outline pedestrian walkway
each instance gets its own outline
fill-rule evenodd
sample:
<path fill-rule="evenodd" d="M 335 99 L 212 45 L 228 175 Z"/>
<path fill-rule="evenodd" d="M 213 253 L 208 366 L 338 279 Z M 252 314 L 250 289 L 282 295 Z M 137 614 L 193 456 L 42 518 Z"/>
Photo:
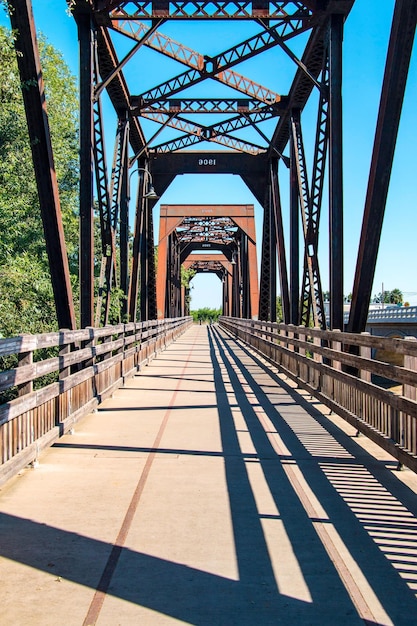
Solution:
<path fill-rule="evenodd" d="M 109 626 L 194 624 L 200 626 L 235 626 L 302 625 L 333 626 L 417 624 L 417 477 L 409 471 L 395 472 L 395 461 L 317 403 L 215 325 L 195 326 L 84 420 L 41 457 L 39 468 L 26 470 L 0 490 L 0 624 L 7 626 L 92 625 Z"/>

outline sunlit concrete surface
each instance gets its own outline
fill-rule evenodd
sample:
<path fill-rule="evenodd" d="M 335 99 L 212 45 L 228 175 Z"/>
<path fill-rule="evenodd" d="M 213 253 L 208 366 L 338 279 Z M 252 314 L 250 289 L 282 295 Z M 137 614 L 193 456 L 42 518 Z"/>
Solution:
<path fill-rule="evenodd" d="M 364 437 L 356 438 L 353 429 L 316 402 L 215 326 L 196 325 L 105 402 L 41 457 L 39 468 L 26 470 L 0 490 L 0 623 L 6 625 L 172 625 L 176 624 L 260 626 L 271 625 L 409 625 L 417 623 L 417 478 L 409 471 L 395 472 L 396 462 Z"/>

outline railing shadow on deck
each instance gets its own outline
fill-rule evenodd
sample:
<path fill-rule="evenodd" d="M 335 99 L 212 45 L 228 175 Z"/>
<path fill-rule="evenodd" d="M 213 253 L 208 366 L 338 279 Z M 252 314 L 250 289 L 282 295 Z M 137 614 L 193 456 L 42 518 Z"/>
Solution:
<path fill-rule="evenodd" d="M 36 463 L 40 452 L 63 434 L 69 431 L 79 419 L 97 407 L 100 402 L 122 386 L 126 378 L 131 377 L 192 324 L 192 317 L 140 322 L 72 331 L 66 330 L 38 335 L 23 335 L 19 337 L 0 340 L 0 357 L 14 357 L 17 362 L 16 367 L 0 372 L 0 393 L 14 389 L 16 397 L 0 404 L 0 485 L 31 463 Z"/>
<path fill-rule="evenodd" d="M 280 413 L 281 404 L 289 405 L 289 401 L 274 403 L 253 374 L 252 363 L 246 360 L 247 352 L 238 345 L 238 351 L 214 328 L 208 329 L 222 446 L 238 568 L 238 580 L 232 579 L 161 558 L 12 515 L 0 515 L 0 527 L 3 541 L 0 554 L 4 557 L 48 573 L 54 572 L 60 578 L 190 624 L 209 626 L 216 624 L 238 624 L 242 626 L 257 624 L 338 624 L 352 626 L 363 624 L 364 620 L 359 616 L 319 536 L 318 526 L 334 526 L 366 575 L 385 610 L 397 626 L 407 626 L 416 606 L 415 596 L 399 577 L 339 494 L 332 493 L 322 465 L 323 461 L 343 474 L 343 468 L 352 464 L 350 447 L 359 448 L 355 442 L 339 432 L 337 454 L 327 448 L 321 432 L 320 450 L 309 441 L 299 442 L 296 435 Z M 272 523 L 284 525 L 305 582 L 295 597 L 288 593 L 284 578 L 278 581 L 273 567 L 271 549 L 266 540 L 265 528 Z M 294 487 L 290 470 L 292 450 L 298 454 L 311 489 L 325 494 L 328 519 L 310 516 Z M 254 471 L 262 471 L 277 509 L 276 514 L 264 514 L 256 500 L 250 477 Z M 255 452 L 247 454 L 238 441 L 240 425 L 236 423 L 236 409 L 240 412 L 253 441 Z M 270 429 L 263 428 L 261 418 L 271 420 L 288 450 L 280 455 L 270 441 Z M 158 448 L 158 453 L 175 454 L 214 454 L 209 452 Z M 72 616 L 84 618 L 81 607 L 75 607 Z M 289 387 L 285 390 L 294 396 L 294 403 L 300 398 Z M 153 452 L 154 448 L 134 448 L 134 451 Z M 365 619 L 369 626 L 381 623 L 376 620 Z M 253 400 L 248 399 L 246 385 L 250 386 Z M 288 565 L 281 554 L 283 570 Z M 315 417 L 309 431 L 314 434 Z M 337 616 L 332 612 L 337 602 Z M 317 471 L 310 469 L 313 462 Z"/>
<path fill-rule="evenodd" d="M 234 339 L 225 340 L 214 328 L 212 335 L 213 354 L 217 351 L 226 368 L 227 375 L 255 449 L 270 492 L 274 497 L 279 515 L 291 541 L 291 545 L 313 597 L 325 588 L 331 588 L 334 581 L 330 573 L 338 564 L 331 551 L 331 563 L 327 563 L 322 548 L 332 543 L 328 528 L 332 527 L 362 573 L 384 609 L 394 624 L 405 623 L 403 601 L 407 604 L 410 616 L 416 609 L 415 563 L 417 559 L 417 504 L 415 493 L 395 478 L 383 463 L 377 465 L 374 458 L 303 398 L 294 388 L 286 384 L 240 342 Z M 254 364 L 268 377 L 268 393 L 250 372 Z M 218 382 L 219 401 L 227 396 L 218 364 L 215 368 L 215 378 Z M 293 399 L 293 408 L 275 394 L 280 387 Z M 222 417 L 231 410 L 224 401 L 219 408 Z M 317 573 L 322 570 L 330 575 L 328 586 Z M 315 510 L 314 499 L 309 496 L 309 489 L 322 505 Z M 243 387 L 248 387 L 253 395 L 251 402 Z M 279 439 L 281 448 L 277 450 L 274 435 Z M 340 564 L 340 574 L 343 579 L 344 562 Z M 276 390 L 270 387 L 271 379 L 276 382 Z M 295 461 L 301 473 L 295 473 Z M 260 524 L 254 511 L 254 523 Z M 304 479 L 308 488 L 304 490 L 302 484 Z M 353 588 L 352 597 L 358 601 Z M 363 618 L 369 623 L 364 613 Z"/>
<path fill-rule="evenodd" d="M 319 412 L 315 412 L 297 429 L 295 414 L 290 408 L 303 400 L 294 390 L 280 381 L 288 397 L 276 399 L 264 390 L 266 386 L 272 394 L 279 388 L 278 380 L 258 358 L 252 354 L 238 342 L 212 328 L 208 329 L 223 451 L 214 453 L 223 457 L 234 533 L 238 575 L 236 580 L 116 545 L 15 515 L 0 514 L 1 556 L 77 584 L 190 624 L 209 626 L 216 624 L 238 624 L 242 626 L 257 624 L 339 624 L 346 626 L 363 624 L 339 576 L 335 575 L 335 563 L 325 549 L 322 537 L 328 527 L 334 527 L 368 579 L 383 608 L 397 626 L 408 625 L 416 607 L 416 600 L 405 580 L 401 580 L 381 550 L 368 527 L 373 526 L 379 533 L 381 545 L 389 545 L 394 554 L 392 526 L 410 535 L 416 527 L 404 517 L 402 526 L 397 523 L 403 512 L 402 504 L 391 501 L 387 504 L 388 472 L 377 475 L 377 481 L 368 471 L 368 456 L 363 450 L 360 464 L 352 462 L 352 455 L 360 447 L 330 423 L 336 444 L 329 448 Z M 266 538 L 266 528 L 272 524 L 283 524 L 304 580 L 295 597 L 289 593 L 284 579 L 278 579 L 272 560 L 282 559 L 281 568 L 286 569 L 288 555 L 273 554 Z M 294 477 L 293 454 L 297 458 L 309 486 L 314 493 L 324 495 L 327 517 L 306 508 Z M 277 511 L 265 513 L 256 499 L 252 482 L 253 472 L 262 472 Z M 254 454 L 247 453 L 239 441 L 240 424 L 235 422 L 238 410 L 254 443 Z M 361 520 L 347 501 L 361 495 L 368 497 L 360 507 L 369 516 L 374 512 L 374 520 Z M 158 454 L 204 454 L 213 455 L 213 451 L 183 450 L 158 448 Z M 403 549 L 395 561 L 405 570 L 413 555 Z M 357 481 L 346 485 L 343 475 L 357 465 Z M 253 364 L 261 366 L 269 378 L 266 385 L 253 372 Z M 85 608 L 78 606 L 72 608 L 72 620 L 83 621 Z M 273 445 L 272 432 L 278 432 L 284 448 L 280 451 Z M 383 522 L 379 521 L 382 506 L 390 510 Z M 131 448 L 135 452 L 155 452 L 154 448 Z M 368 618 L 364 622 L 371 626 L 382 622 Z M 284 408 L 290 410 L 291 426 L 284 414 Z M 337 615 L 329 613 L 337 602 Z M 108 450 L 112 446 L 87 446 Z M 58 447 L 78 444 L 58 443 Z"/>
<path fill-rule="evenodd" d="M 401 339 L 372 336 L 367 333 L 355 334 L 338 331 L 325 331 L 315 328 L 232 318 L 220 317 L 220 324 L 229 333 L 249 345 L 296 383 L 392 455 L 399 463 L 399 469 L 403 464 L 417 473 L 417 341 L 414 337 Z M 372 358 L 379 351 L 383 353 L 393 353 L 403 357 L 404 366 L 395 365 Z M 397 393 L 374 383 L 376 379 L 389 381 L 397 387 Z"/>

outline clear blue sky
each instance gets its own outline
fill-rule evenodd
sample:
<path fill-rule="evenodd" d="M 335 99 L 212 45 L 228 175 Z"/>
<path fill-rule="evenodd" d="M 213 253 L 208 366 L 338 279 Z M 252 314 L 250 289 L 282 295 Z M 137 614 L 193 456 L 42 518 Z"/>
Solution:
<path fill-rule="evenodd" d="M 394 4 L 394 0 L 382 0 L 378 3 L 367 0 L 357 0 L 345 26 L 344 45 L 344 148 L 345 276 L 344 293 L 348 294 L 352 289 L 360 231 L 383 72 Z M 372 294 L 381 291 L 382 283 L 387 290 L 399 287 L 410 302 L 417 304 L 417 296 L 410 295 L 417 290 L 417 278 L 415 268 L 415 256 L 417 225 L 417 198 L 414 188 L 417 171 L 417 116 L 416 112 L 417 92 L 417 54 L 414 50 L 404 105 L 375 278 Z M 162 198 L 164 204 L 181 203 L 255 203 L 258 244 L 260 249 L 262 221 L 262 210 L 239 177 L 214 175 L 178 176 Z M 36 25 L 59 50 L 74 73 L 78 71 L 77 35 L 74 20 L 66 14 L 66 0 L 32 0 Z M 236 22 L 217 25 L 218 37 L 206 37 L 204 24 L 193 22 L 191 34 L 189 25 L 169 22 L 161 30 L 202 53 L 217 53 L 246 37 L 250 25 Z M 235 70 L 283 94 L 288 86 L 286 67 L 278 66 L 274 75 L 273 64 L 259 65 L 259 60 L 254 59 Z M 207 306 L 219 308 L 221 301 L 220 282 L 216 276 L 200 275 L 193 280 L 192 309 Z M 327 210 L 323 209 L 320 231 L 319 253 L 323 287 L 328 290 L 328 217 Z M 315 108 L 312 101 L 303 114 L 303 129 L 307 145 L 315 127 Z M 280 177 L 285 227 L 288 231 L 287 209 L 288 203 L 288 172 L 281 167 Z M 147 66 L 149 73 L 143 72 L 143 90 L 152 84 L 154 69 L 151 62 Z M 0 9 L 0 24 L 10 25 L 4 12 Z M 175 66 L 165 78 L 181 72 L 183 66 Z M 154 64 L 160 63 L 161 56 L 154 52 Z"/>

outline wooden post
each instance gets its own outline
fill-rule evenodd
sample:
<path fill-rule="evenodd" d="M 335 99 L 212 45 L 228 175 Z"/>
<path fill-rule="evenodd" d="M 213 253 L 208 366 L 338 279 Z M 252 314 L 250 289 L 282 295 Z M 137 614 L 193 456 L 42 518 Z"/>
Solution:
<path fill-rule="evenodd" d="M 364 358 L 371 359 L 372 357 L 371 347 L 361 345 L 360 348 L 360 357 Z M 360 369 L 360 377 L 361 379 L 366 381 L 367 382 L 371 382 L 371 372 L 368 370 L 364 369 Z M 362 332 L 361 337 L 371 336 L 372 335 L 368 332 Z"/>

